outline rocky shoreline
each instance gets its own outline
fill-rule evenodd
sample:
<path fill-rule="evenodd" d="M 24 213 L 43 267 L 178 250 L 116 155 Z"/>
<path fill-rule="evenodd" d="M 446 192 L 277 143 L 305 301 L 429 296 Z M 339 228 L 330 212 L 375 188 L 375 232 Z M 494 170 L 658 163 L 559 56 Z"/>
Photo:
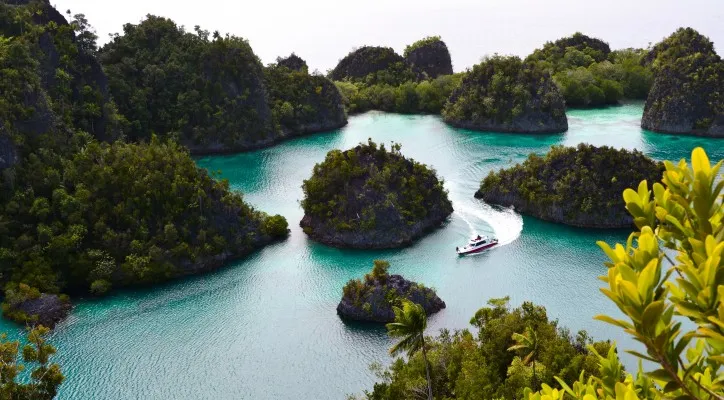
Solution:
<path fill-rule="evenodd" d="M 345 320 L 381 323 L 393 322 L 395 318 L 393 306 L 398 306 L 401 300 L 407 300 L 422 306 L 428 316 L 445 308 L 446 304 L 437 295 L 434 290 L 417 283 L 407 280 L 400 275 L 388 275 L 389 263 L 377 259 L 371 273 L 365 276 L 364 281 L 358 280 L 351 280 L 343 289 L 343 296 L 337 307 L 337 314 Z"/>

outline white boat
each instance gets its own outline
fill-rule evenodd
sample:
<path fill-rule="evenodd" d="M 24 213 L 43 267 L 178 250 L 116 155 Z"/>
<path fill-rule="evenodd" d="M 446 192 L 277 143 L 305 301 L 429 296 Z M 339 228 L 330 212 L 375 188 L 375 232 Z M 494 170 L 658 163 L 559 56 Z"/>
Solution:
<path fill-rule="evenodd" d="M 463 248 L 456 247 L 456 252 L 460 255 L 464 255 L 478 253 L 488 249 L 498 244 L 498 238 L 489 238 L 485 236 L 476 235 L 471 238 L 466 246 L 462 247 Z"/>

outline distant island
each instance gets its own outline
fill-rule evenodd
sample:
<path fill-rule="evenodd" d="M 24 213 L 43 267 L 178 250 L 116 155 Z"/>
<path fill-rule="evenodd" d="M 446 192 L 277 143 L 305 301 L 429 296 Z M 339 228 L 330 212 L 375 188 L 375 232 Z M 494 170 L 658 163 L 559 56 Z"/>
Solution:
<path fill-rule="evenodd" d="M 724 137 L 724 62 L 714 50 L 713 43 L 707 38 L 690 28 L 681 28 L 664 40 L 654 46 L 644 60 L 654 71 L 656 78 L 647 99 L 641 124 L 643 128 L 658 132 L 669 133 L 689 134 L 701 136 Z"/>
<path fill-rule="evenodd" d="M 607 146 L 599 147 L 583 144 L 574 147 L 555 146 L 543 157 L 532 154 L 522 163 L 510 168 L 491 172 L 482 182 L 474 196 L 491 204 L 515 207 L 516 211 L 548 221 L 586 228 L 626 228 L 632 226 L 633 220 L 625 208 L 621 193 L 628 188 L 637 188 L 640 181 L 656 182 L 660 180 L 664 169 L 662 163 L 654 161 L 638 151 L 619 150 Z"/>
<path fill-rule="evenodd" d="M 117 35 L 98 51 L 98 57 L 108 76 L 108 83 L 118 110 L 127 120 L 128 138 L 134 140 L 147 140 L 151 132 L 176 138 L 194 154 L 224 153 L 255 149 L 271 145 L 290 136 L 338 128 L 347 123 L 339 93 L 326 77 L 309 75 L 306 68 L 289 68 L 283 64 L 264 67 L 246 40 L 228 35 L 224 36 L 197 28 L 194 32 L 188 32 L 168 19 L 151 15 L 138 24 L 125 24 L 123 35 Z"/>
<path fill-rule="evenodd" d="M 315 166 L 311 177 L 303 182 L 304 197 L 302 204 L 305 214 L 300 224 L 306 234 L 315 240 L 336 247 L 359 248 L 394 248 L 408 245 L 429 231 L 440 226 L 453 211 L 447 192 L 433 170 L 422 164 L 401 155 L 399 145 L 394 145 L 388 150 L 383 144 L 379 145 L 370 140 L 365 144 L 361 144 L 347 151 L 333 150 L 328 153 L 324 161 Z"/>
<path fill-rule="evenodd" d="M 343 288 L 343 296 L 337 307 L 337 312 L 343 319 L 348 320 L 387 323 L 394 321 L 395 317 L 392 306 L 399 306 L 399 302 L 404 299 L 421 305 L 428 316 L 446 307 L 446 303 L 438 297 L 434 290 L 417 283 L 409 281 L 398 275 L 392 275 L 388 274 L 389 262 L 375 259 L 372 271 L 361 280 L 357 279 L 350 280 Z"/>
<path fill-rule="evenodd" d="M 568 130 L 564 99 L 548 73 L 534 65 L 522 62 L 518 57 L 509 57 L 495 56 L 486 59 L 464 75 L 460 84 L 452 93 L 442 112 L 444 121 L 456 127 L 479 130 L 504 132 L 557 133 Z"/>

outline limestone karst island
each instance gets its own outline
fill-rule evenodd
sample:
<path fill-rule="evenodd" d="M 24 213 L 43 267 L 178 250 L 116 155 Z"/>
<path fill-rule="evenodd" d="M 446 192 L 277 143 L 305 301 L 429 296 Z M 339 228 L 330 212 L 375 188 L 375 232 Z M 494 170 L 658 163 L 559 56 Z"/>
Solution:
<path fill-rule="evenodd" d="M 569 0 L 488 2 L 408 0 L 369 3 L 211 0 L 201 3 L 158 0 L 114 4 L 89 0 L 0 0 L 0 400 L 172 399 L 511 400 L 711 400 L 724 398 L 724 44 L 724 4 L 717 0 L 674 2 L 612 0 L 601 4 Z"/>

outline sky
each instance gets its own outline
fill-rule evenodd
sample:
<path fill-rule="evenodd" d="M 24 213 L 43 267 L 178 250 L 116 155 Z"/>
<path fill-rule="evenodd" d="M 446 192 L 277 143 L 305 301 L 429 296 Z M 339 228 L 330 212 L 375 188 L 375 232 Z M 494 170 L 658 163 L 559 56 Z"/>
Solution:
<path fill-rule="evenodd" d="M 327 71 L 354 48 L 366 45 L 389 46 L 401 54 L 406 45 L 426 36 L 440 35 L 450 50 L 455 71 L 462 71 L 480 61 L 483 56 L 497 53 L 524 56 L 545 43 L 578 31 L 607 41 L 612 48 L 645 47 L 664 38 L 681 26 L 690 26 L 712 39 L 720 56 L 724 47 L 724 0 L 368 0 L 362 1 L 334 0 L 293 1 L 289 0 L 215 0 L 193 1 L 165 0 L 126 0 L 120 3 L 100 0 L 49 0 L 63 13 L 69 9 L 74 13 L 84 13 L 96 30 L 102 43 L 108 42 L 108 34 L 122 31 L 123 23 L 138 23 L 148 14 L 167 17 L 191 31 L 196 24 L 210 31 L 218 30 L 248 39 L 254 51 L 264 64 L 274 62 L 277 56 L 285 56 L 293 52 L 305 59 L 311 70 Z"/>

